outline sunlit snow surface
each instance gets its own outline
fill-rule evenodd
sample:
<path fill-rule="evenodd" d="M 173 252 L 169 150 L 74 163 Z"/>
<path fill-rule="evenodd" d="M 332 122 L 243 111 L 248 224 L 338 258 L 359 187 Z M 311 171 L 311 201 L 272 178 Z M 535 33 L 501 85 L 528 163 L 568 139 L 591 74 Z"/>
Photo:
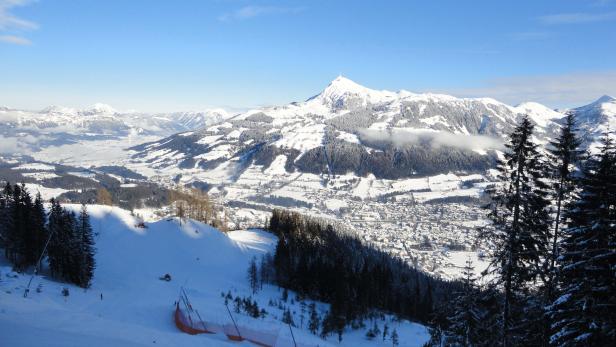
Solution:
<path fill-rule="evenodd" d="M 181 286 L 187 288 L 193 307 L 197 309 L 204 320 L 223 323 L 230 322 L 220 293 L 230 291 L 233 295 L 248 296 L 250 292 L 246 277 L 246 269 L 251 258 L 272 250 L 277 240 L 273 235 L 257 230 L 242 230 L 226 234 L 201 223 L 190 221 L 180 224 L 177 219 L 149 222 L 147 230 L 135 227 L 136 221 L 127 210 L 103 206 L 89 206 L 93 228 L 96 233 L 97 267 L 92 287 L 87 290 L 49 280 L 45 274 L 34 279 L 29 296 L 23 299 L 24 288 L 31 277 L 25 274 L 15 274 L 4 260 L 0 260 L 0 333 L 2 346 L 217 346 L 238 345 L 229 341 L 222 335 L 207 335 L 191 336 L 179 332 L 172 322 L 172 314 Z M 270 331 L 280 331 L 281 339 L 290 338 L 288 328 L 279 321 L 283 312 L 267 305 L 269 299 L 278 299 L 282 293 L 275 287 L 266 285 L 255 298 L 270 314 L 266 319 L 254 319 L 242 314 L 234 314 L 238 324 Z M 405 321 L 393 323 L 388 316 L 390 329 L 394 326 L 400 335 L 400 346 L 421 346 L 429 337 L 425 327 Z M 391 345 L 390 341 L 366 341 L 364 330 L 344 332 L 342 346 Z M 338 345 L 336 336 L 325 341 L 300 328 L 294 330 L 295 337 L 303 343 L 323 346 Z M 291 309 L 296 312 L 295 321 L 300 322 L 298 302 Z M 63 287 L 69 288 L 71 294 L 65 298 L 60 294 Z M 158 280 L 167 272 L 173 279 L 169 282 Z M 319 311 L 324 312 L 328 305 L 318 303 Z M 78 205 L 67 206 L 76 210 Z M 35 290 L 40 286 L 41 292 Z"/>

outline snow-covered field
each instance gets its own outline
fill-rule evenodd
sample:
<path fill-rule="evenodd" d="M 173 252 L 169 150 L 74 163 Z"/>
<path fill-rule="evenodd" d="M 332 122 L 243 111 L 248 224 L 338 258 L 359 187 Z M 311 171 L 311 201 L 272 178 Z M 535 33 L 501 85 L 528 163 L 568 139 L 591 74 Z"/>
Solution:
<path fill-rule="evenodd" d="M 251 258 L 272 250 L 276 241 L 275 236 L 259 230 L 243 230 L 225 234 L 209 226 L 193 221 L 186 221 L 180 225 L 178 219 L 162 220 L 147 224 L 147 229 L 136 228 L 137 221 L 128 211 L 106 206 L 89 206 L 92 223 L 96 235 L 97 265 L 92 287 L 87 290 L 50 280 L 45 274 L 35 277 L 28 298 L 23 298 L 23 292 L 30 278 L 29 274 L 15 274 L 4 260 L 0 261 L 0 333 L 2 346 L 211 346 L 252 345 L 246 342 L 238 344 L 228 341 L 224 335 L 187 335 L 178 331 L 172 322 L 172 313 L 181 287 L 185 287 L 193 305 L 206 321 L 225 323 L 230 321 L 220 293 L 230 291 L 234 295 L 247 296 L 251 294 L 246 277 L 246 271 Z M 268 311 L 266 319 L 255 319 L 242 314 L 234 314 L 238 324 L 265 331 L 279 331 L 280 341 L 289 341 L 289 329 L 280 322 L 282 311 L 267 304 L 270 299 L 278 300 L 282 294 L 277 287 L 267 285 L 254 297 L 260 306 Z M 426 327 L 406 321 L 398 322 L 386 316 L 389 325 L 398 331 L 401 346 L 421 346 L 428 338 Z M 365 340 L 365 330 L 345 331 L 341 345 L 351 346 L 374 345 L 391 345 L 391 341 Z M 304 329 L 294 329 L 295 338 L 303 344 L 324 346 L 339 345 L 335 336 L 325 341 L 309 333 L 304 322 Z M 296 296 L 290 292 L 288 305 L 294 313 L 294 322 L 300 322 L 298 301 L 290 302 Z M 158 278 L 168 273 L 173 278 L 169 283 Z M 67 298 L 60 294 L 63 287 L 69 288 L 70 294 Z M 323 314 L 328 305 L 317 303 L 318 310 Z M 66 205 L 70 208 L 79 209 L 77 205 Z"/>
<path fill-rule="evenodd" d="M 128 161 L 132 152 L 127 148 L 149 141 L 153 141 L 160 138 L 155 136 L 142 136 L 133 139 L 129 137 L 120 139 L 105 140 L 83 141 L 76 143 L 63 144 L 45 147 L 38 151 L 31 154 L 36 160 L 47 161 L 52 160 L 53 162 L 80 167 L 100 166 L 109 165 L 122 165 Z"/>
<path fill-rule="evenodd" d="M 26 183 L 25 185 L 27 189 L 31 194 L 35 195 L 39 193 L 41 194 L 42 199 L 47 200 L 58 196 L 65 192 L 69 191 L 61 188 L 50 188 L 43 186 L 39 184 L 31 183 Z"/>

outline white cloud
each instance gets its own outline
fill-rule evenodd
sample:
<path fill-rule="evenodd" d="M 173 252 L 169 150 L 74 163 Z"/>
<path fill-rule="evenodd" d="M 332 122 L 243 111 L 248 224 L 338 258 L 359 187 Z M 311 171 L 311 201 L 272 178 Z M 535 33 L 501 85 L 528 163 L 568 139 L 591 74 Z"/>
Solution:
<path fill-rule="evenodd" d="M 246 6 L 232 12 L 226 13 L 218 17 L 219 21 L 243 20 L 265 15 L 280 14 L 295 14 L 303 11 L 304 7 L 289 7 L 267 6 Z"/>
<path fill-rule="evenodd" d="M 608 12 L 606 13 L 566 13 L 547 15 L 539 17 L 539 19 L 542 23 L 551 25 L 560 24 L 573 24 L 595 22 L 607 21 L 616 20 L 616 12 Z"/>
<path fill-rule="evenodd" d="M 0 42 L 2 42 L 20 45 L 28 45 L 32 43 L 29 40 L 15 34 L 27 30 L 34 30 L 38 29 L 38 24 L 28 20 L 20 18 L 11 13 L 11 10 L 16 7 L 27 5 L 33 1 L 27 0 L 0 0 L 0 33 L 4 33 L 5 35 L 0 36 Z"/>
<path fill-rule="evenodd" d="M 18 137 L 0 137 L 0 154 L 20 154 L 29 153 L 32 145 L 36 145 L 38 143 L 38 139 L 30 135 Z"/>
<path fill-rule="evenodd" d="M 0 35 L 0 42 L 11 43 L 11 44 L 22 45 L 30 45 L 31 41 L 25 38 L 17 36 L 11 35 Z"/>
<path fill-rule="evenodd" d="M 578 106 L 593 101 L 603 95 L 616 95 L 616 70 L 608 71 L 580 72 L 556 75 L 521 76 L 519 77 L 501 78 L 487 81 L 481 86 L 456 90 L 444 91 L 462 97 L 491 97 L 510 104 L 516 104 L 526 101 L 534 101 L 554 107 L 565 107 Z"/>
<path fill-rule="evenodd" d="M 468 150 L 502 149 L 503 145 L 502 140 L 494 137 L 479 135 L 457 134 L 442 131 L 424 130 L 411 130 L 403 129 L 385 130 L 363 129 L 359 131 L 360 138 L 364 141 L 384 141 L 393 143 L 396 147 L 403 147 L 418 144 L 427 144 L 435 148 L 443 146 L 452 147 Z"/>

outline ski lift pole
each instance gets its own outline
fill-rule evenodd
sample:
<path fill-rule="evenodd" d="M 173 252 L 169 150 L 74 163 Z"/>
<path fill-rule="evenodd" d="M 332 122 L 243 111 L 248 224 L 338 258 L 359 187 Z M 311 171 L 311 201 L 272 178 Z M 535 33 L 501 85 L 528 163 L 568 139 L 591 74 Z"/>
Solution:
<path fill-rule="evenodd" d="M 55 230 L 52 230 L 39 257 L 37 261 L 36 266 L 34 272 L 29 281 L 24 293 L 23 297 L 26 298 L 29 292 L 29 289 L 34 277 L 34 276 L 38 274 L 39 267 L 43 257 L 45 253 L 49 243 L 53 235 L 54 231 Z"/>
<path fill-rule="evenodd" d="M 205 323 L 201 317 L 197 310 L 195 310 L 195 312 L 204 330 L 207 330 Z"/>
<path fill-rule="evenodd" d="M 228 307 L 228 304 L 225 304 L 226 307 L 229 315 L 235 327 L 239 337 L 243 339 L 240 332 L 238 327 Z"/>
<path fill-rule="evenodd" d="M 192 317 L 193 309 L 191 304 L 185 291 L 183 287 L 182 286 L 181 293 L 181 301 L 183 302 L 187 312 L 189 321 L 191 325 L 192 327 L 193 325 L 193 321 Z"/>
<path fill-rule="evenodd" d="M 294 346 L 297 347 L 296 340 L 295 340 L 291 325 L 290 323 L 287 323 L 293 340 Z"/>

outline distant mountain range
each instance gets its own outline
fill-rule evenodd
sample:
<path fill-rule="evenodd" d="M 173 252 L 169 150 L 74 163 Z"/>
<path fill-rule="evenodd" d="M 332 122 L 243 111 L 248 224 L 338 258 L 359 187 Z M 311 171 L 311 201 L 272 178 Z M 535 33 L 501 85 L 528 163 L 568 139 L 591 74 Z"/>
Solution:
<path fill-rule="evenodd" d="M 574 112 L 590 146 L 612 123 L 611 130 L 616 126 L 616 99 L 605 95 L 591 104 L 573 109 L 556 111 L 540 104 L 532 102 L 511 106 L 490 98 L 460 98 L 439 94 L 417 94 L 406 91 L 392 92 L 369 89 L 343 77 L 337 77 L 321 93 L 302 102 L 295 102 L 288 105 L 258 108 L 235 116 L 216 124 L 135 147 L 134 159 L 146 163 L 161 171 L 195 176 L 220 178 L 223 171 L 232 180 L 254 164 L 265 170 L 274 163 L 282 165 L 288 174 L 296 171 L 330 176 L 351 173 L 361 176 L 372 174 L 379 178 L 393 179 L 450 172 L 482 172 L 491 167 L 507 135 L 524 115 L 528 115 L 536 125 L 537 142 L 544 143 L 557 133 L 561 121 L 567 112 Z M 216 173 L 208 176 L 202 172 Z"/>
<path fill-rule="evenodd" d="M 253 165 L 265 170 L 275 162 L 282 165 L 287 173 L 300 172 L 331 176 L 351 173 L 360 176 L 371 174 L 378 178 L 394 179 L 451 172 L 480 173 L 491 167 L 508 134 L 523 115 L 528 115 L 536 125 L 536 139 L 542 144 L 555 135 L 565 113 L 575 113 L 588 146 L 592 146 L 606 129 L 616 129 L 616 100 L 609 96 L 603 96 L 591 104 L 567 110 L 553 110 L 541 104 L 530 102 L 511 106 L 490 98 L 460 98 L 441 94 L 383 91 L 370 89 L 343 77 L 338 77 L 320 93 L 302 102 L 295 102 L 285 105 L 258 108 L 233 116 L 221 108 L 195 112 L 157 113 L 121 112 L 108 105 L 97 104 L 85 109 L 51 106 L 37 112 L 0 107 L 0 152 L 29 154 L 45 147 L 110 139 L 135 144 L 152 141 L 132 148 L 132 161 L 146 165 L 150 173 L 184 175 L 194 181 L 232 181 Z"/>
<path fill-rule="evenodd" d="M 224 120 L 230 116 L 224 109 L 213 109 L 200 112 L 182 112 L 154 114 L 133 112 L 124 112 L 118 111 L 108 105 L 99 103 L 83 110 L 57 106 L 51 106 L 38 111 L 19 110 L 6 107 L 0 107 L 0 134 L 4 139 L 5 144 L 10 138 L 19 141 L 21 151 L 27 153 L 49 145 L 59 145 L 81 141 L 104 139 L 120 139 L 130 136 L 152 136 L 163 137 L 179 132 L 195 129 Z"/>

